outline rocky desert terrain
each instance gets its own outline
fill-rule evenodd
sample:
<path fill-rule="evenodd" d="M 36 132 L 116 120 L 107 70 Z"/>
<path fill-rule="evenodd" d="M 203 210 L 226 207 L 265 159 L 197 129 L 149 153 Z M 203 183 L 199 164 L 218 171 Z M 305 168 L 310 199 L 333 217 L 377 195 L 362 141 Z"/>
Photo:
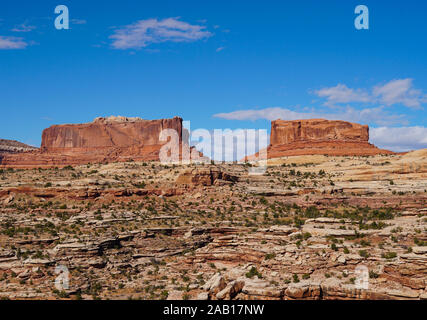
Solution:
<path fill-rule="evenodd" d="M 362 156 L 307 155 L 282 157 L 269 160 L 266 173 L 262 175 L 248 175 L 251 163 L 211 163 L 186 165 L 164 164 L 154 161 L 117 162 L 30 169 L 3 167 L 0 171 L 0 297 L 7 299 L 374 299 L 427 299 L 427 149 L 410 153 Z M 59 291 L 55 286 L 58 269 L 68 271 L 69 287 Z M 356 267 L 367 267 L 369 282 L 367 288 L 358 288 Z"/>
<path fill-rule="evenodd" d="M 143 120 L 139 118 L 107 117 L 85 124 L 53 126 L 43 131 L 41 149 L 4 149 L 0 161 L 0 297 L 7 299 L 362 299 L 426 299 L 427 261 L 427 149 L 398 155 L 369 144 L 369 127 L 346 122 L 318 119 L 291 121 L 273 121 L 266 170 L 260 174 L 250 174 L 263 162 L 249 161 L 229 163 L 216 163 L 203 157 L 190 164 L 159 163 L 159 153 L 164 141 L 159 136 L 164 128 L 178 132 L 178 145 L 190 149 L 182 132 L 182 119 Z"/>

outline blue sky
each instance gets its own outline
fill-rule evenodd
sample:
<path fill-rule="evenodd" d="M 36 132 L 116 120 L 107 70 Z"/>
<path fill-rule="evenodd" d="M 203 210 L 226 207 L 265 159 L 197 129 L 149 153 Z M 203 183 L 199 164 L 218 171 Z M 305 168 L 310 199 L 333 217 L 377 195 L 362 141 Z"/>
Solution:
<path fill-rule="evenodd" d="M 5 0 L 0 2 L 0 87 L 1 99 L 0 138 L 13 139 L 39 146 L 42 129 L 54 124 L 91 122 L 95 117 L 113 115 L 136 116 L 146 119 L 168 118 L 177 115 L 191 121 L 191 128 L 268 128 L 272 119 L 281 118 L 286 120 L 317 117 L 348 120 L 371 125 L 371 142 L 398 151 L 427 147 L 426 109 L 427 105 L 427 3 L 423 1 L 353 1 L 349 0 L 255 1 L 230 0 L 226 1 L 129 1 L 57 1 Z M 56 30 L 54 9 L 59 3 L 68 6 L 71 23 L 69 30 Z M 369 30 L 356 30 L 354 26 L 354 8 L 362 3 L 369 8 Z"/>

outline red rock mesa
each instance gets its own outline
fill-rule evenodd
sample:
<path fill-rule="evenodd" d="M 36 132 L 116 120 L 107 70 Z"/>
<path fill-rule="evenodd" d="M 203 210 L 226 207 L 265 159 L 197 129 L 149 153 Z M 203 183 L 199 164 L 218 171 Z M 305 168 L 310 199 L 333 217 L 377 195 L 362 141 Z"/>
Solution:
<path fill-rule="evenodd" d="M 336 121 L 321 119 L 309 119 L 305 120 L 286 121 L 282 120 L 271 121 L 271 129 L 270 144 L 267 150 L 267 158 L 276 158 L 286 156 L 321 154 L 327 155 L 344 156 L 360 156 L 382 154 L 394 154 L 390 151 L 380 149 L 369 143 L 369 126 L 342 121 Z M 252 158 L 248 157 L 249 161 Z"/>
<path fill-rule="evenodd" d="M 160 132 L 164 129 L 173 129 L 178 133 L 180 145 L 182 142 L 182 118 L 176 117 L 171 119 L 145 120 L 138 118 L 116 117 L 112 116 L 107 118 L 96 118 L 92 123 L 55 125 L 43 130 L 41 147 L 39 151 L 28 152 L 17 154 L 4 154 L 0 160 L 0 165 L 15 167 L 39 167 L 73 165 L 102 162 L 131 161 L 131 160 L 140 161 L 159 160 L 159 153 L 161 148 L 166 142 L 159 140 Z"/>

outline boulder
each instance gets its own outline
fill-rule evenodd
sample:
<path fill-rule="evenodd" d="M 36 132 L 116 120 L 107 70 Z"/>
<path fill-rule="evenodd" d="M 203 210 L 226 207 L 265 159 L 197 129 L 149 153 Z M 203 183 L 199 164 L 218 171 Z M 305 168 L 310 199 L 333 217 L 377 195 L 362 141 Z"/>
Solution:
<path fill-rule="evenodd" d="M 226 287 L 226 283 L 223 277 L 220 273 L 216 273 L 210 280 L 208 280 L 202 288 L 203 290 L 208 291 L 211 295 L 215 296 L 215 295 Z"/>
<path fill-rule="evenodd" d="M 233 299 L 237 294 L 241 292 L 245 284 L 245 281 L 241 280 L 234 280 L 227 284 L 227 286 L 222 290 L 216 294 L 216 298 L 220 300 L 227 299 Z"/>
<path fill-rule="evenodd" d="M 305 299 L 309 298 L 314 299 L 319 299 L 321 296 L 321 290 L 320 285 L 316 284 L 311 284 L 304 282 L 300 282 L 302 283 L 294 283 L 292 284 L 285 290 L 285 294 L 286 298 L 291 299 Z"/>

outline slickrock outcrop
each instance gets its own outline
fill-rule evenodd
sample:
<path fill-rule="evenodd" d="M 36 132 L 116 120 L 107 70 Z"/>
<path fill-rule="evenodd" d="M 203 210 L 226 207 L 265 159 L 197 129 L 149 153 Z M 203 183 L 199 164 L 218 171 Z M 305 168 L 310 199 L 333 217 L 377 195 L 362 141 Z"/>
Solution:
<path fill-rule="evenodd" d="M 176 181 L 178 184 L 195 185 L 200 185 L 207 186 L 233 183 L 237 181 L 237 177 L 231 175 L 227 173 L 223 172 L 218 168 L 214 167 L 210 167 L 208 168 L 201 168 L 189 169 L 184 172 L 180 175 L 178 177 Z"/>
<path fill-rule="evenodd" d="M 126 161 L 143 161 L 158 160 L 161 147 L 168 142 L 160 140 L 160 133 L 165 129 L 172 129 L 177 133 L 180 145 L 190 149 L 182 139 L 183 128 L 182 123 L 182 118 L 176 117 L 171 119 L 145 120 L 138 118 L 116 117 L 112 116 L 107 118 L 96 118 L 92 123 L 55 125 L 48 128 L 43 131 L 40 151 L 31 152 L 18 155 L 5 155 L 0 161 L 0 165 L 19 167 L 42 167 L 74 165 L 92 163 Z"/>
<path fill-rule="evenodd" d="M 268 159 L 286 156 L 309 155 L 317 154 L 341 156 L 361 156 L 383 154 L 394 154 L 390 151 L 380 149 L 369 143 L 369 126 L 343 121 L 319 119 L 289 121 L 279 120 L 272 121 L 271 126 L 270 144 L 267 150 Z"/>

